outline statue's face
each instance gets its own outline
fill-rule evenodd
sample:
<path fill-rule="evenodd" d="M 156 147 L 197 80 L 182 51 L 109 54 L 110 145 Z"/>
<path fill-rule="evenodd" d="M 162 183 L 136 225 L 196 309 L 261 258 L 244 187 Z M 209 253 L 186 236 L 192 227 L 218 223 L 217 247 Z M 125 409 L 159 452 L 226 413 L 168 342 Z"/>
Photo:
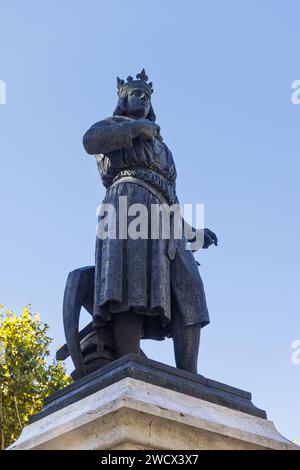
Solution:
<path fill-rule="evenodd" d="M 127 98 L 126 111 L 126 115 L 133 118 L 137 119 L 141 119 L 146 118 L 149 112 L 151 106 L 150 95 L 147 91 L 142 88 L 134 88 L 129 91 Z"/>

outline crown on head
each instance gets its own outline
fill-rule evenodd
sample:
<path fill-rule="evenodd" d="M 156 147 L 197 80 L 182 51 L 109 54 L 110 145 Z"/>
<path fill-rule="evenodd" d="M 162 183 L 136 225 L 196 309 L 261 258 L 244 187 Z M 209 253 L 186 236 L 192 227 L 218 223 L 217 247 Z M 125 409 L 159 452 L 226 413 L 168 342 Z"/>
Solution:
<path fill-rule="evenodd" d="M 152 82 L 147 83 L 148 79 L 148 77 L 146 74 L 145 69 L 141 69 L 143 70 L 135 76 L 137 80 L 134 80 L 132 76 L 128 76 L 127 78 L 127 82 L 124 81 L 124 80 L 117 77 L 117 83 L 118 93 L 119 97 L 121 95 L 130 88 L 143 88 L 150 93 L 150 95 L 153 93 Z"/>

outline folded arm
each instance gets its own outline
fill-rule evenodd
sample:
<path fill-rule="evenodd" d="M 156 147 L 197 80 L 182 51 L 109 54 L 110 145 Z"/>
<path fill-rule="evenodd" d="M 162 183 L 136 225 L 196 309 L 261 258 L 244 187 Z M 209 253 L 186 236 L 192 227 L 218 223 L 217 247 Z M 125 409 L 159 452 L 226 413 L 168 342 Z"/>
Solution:
<path fill-rule="evenodd" d="M 118 122 L 111 120 L 103 120 L 93 125 L 85 134 L 83 138 L 83 145 L 87 153 L 92 155 L 111 152 L 123 148 L 128 148 L 132 146 L 132 139 L 138 136 L 138 131 L 131 121 Z"/>

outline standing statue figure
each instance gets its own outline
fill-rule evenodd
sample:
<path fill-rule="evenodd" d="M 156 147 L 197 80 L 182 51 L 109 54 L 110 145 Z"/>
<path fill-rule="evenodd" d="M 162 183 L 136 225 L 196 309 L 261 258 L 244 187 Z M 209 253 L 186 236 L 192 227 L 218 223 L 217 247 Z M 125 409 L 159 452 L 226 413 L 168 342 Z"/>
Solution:
<path fill-rule="evenodd" d="M 197 263 L 191 250 L 186 250 L 186 237 L 172 241 L 159 237 L 153 240 L 151 236 L 136 238 L 122 238 L 118 232 L 116 237 L 97 237 L 96 246 L 93 310 L 93 325 L 97 332 L 106 325 L 110 325 L 115 346 L 115 357 L 120 357 L 128 353 L 140 354 L 140 338 L 161 340 L 168 336 L 173 338 L 176 364 L 178 368 L 197 373 L 197 361 L 201 329 L 210 322 L 202 280 L 198 271 Z M 111 204 L 115 208 L 117 219 L 122 216 L 121 196 L 126 196 L 128 208 L 135 204 L 142 204 L 150 210 L 152 204 L 165 204 L 172 205 L 178 202 L 176 194 L 176 170 L 171 151 L 163 141 L 151 102 L 152 87 L 144 70 L 133 79 L 130 75 L 126 81 L 117 78 L 118 102 L 113 116 L 96 123 L 84 135 L 83 144 L 87 154 L 95 155 L 103 184 L 107 190 L 102 204 Z M 205 228 L 203 248 L 217 243 L 217 235 Z M 100 214 L 99 223 L 105 215 Z M 133 219 L 129 215 L 128 224 Z"/>

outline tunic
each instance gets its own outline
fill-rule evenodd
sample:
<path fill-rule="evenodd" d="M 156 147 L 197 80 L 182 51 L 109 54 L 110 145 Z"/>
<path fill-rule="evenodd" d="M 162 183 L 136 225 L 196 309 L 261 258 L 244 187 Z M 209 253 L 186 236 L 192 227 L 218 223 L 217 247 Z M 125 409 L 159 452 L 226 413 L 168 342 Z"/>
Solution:
<path fill-rule="evenodd" d="M 161 339 L 171 335 L 170 323 L 174 309 L 178 310 L 183 326 L 199 324 L 203 327 L 209 323 L 209 318 L 202 279 L 192 252 L 185 249 L 186 239 L 176 240 L 175 259 L 168 257 L 168 240 L 162 238 L 154 239 L 150 237 L 133 239 L 129 237 L 122 239 L 117 231 L 117 238 L 96 238 L 94 312 L 93 319 L 95 327 L 111 320 L 113 315 L 130 310 L 137 314 L 143 315 L 143 338 Z M 107 190 L 103 204 L 113 204 L 118 219 L 122 210 L 120 206 L 120 196 L 126 196 L 128 209 L 132 204 L 144 204 L 151 214 L 151 205 L 167 201 L 170 206 L 178 201 L 176 194 L 176 170 L 172 154 L 160 137 L 148 140 L 136 135 L 132 119 L 121 116 L 115 116 L 96 123 L 88 130 L 83 139 L 84 147 L 88 153 L 96 155 L 98 169 L 103 183 Z M 132 176 L 145 182 L 148 187 L 154 188 L 154 192 L 138 184 L 130 182 L 122 182 L 123 176 Z M 133 218 L 128 217 L 128 226 Z"/>

